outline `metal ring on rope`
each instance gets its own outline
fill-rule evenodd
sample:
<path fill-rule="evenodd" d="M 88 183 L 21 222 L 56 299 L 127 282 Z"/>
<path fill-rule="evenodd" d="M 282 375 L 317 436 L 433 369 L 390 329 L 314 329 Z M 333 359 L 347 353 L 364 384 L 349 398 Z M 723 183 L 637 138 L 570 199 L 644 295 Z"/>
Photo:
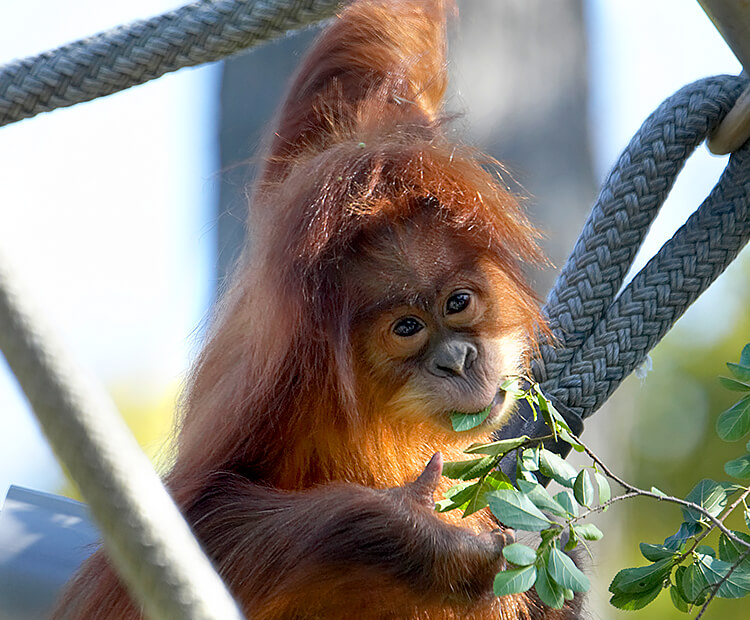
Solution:
<path fill-rule="evenodd" d="M 148 20 L 140 20 L 32 57 L 16 60 L 0 68 L 0 126 L 56 109 L 111 94 L 156 78 L 181 68 L 216 61 L 247 48 L 334 15 L 343 0 L 201 0 Z"/>
<path fill-rule="evenodd" d="M 747 79 L 733 76 L 716 76 L 690 84 L 665 101 L 643 124 L 612 170 L 570 256 L 549 295 L 545 308 L 555 340 L 541 344 L 539 355 L 532 361 L 532 375 L 575 430 L 583 428 L 582 420 L 594 413 L 632 370 L 636 368 L 688 307 L 727 267 L 750 238 L 750 144 L 733 154 L 718 184 L 695 213 L 618 295 L 619 289 L 650 226 L 688 156 L 711 133 L 746 87 Z M 518 415 L 498 434 L 503 437 L 547 434 L 540 416 L 536 421 L 528 408 L 521 408 Z M 562 443 L 552 448 L 566 455 L 570 447 Z M 510 460 L 502 464 L 505 471 L 514 473 L 514 465 Z"/>

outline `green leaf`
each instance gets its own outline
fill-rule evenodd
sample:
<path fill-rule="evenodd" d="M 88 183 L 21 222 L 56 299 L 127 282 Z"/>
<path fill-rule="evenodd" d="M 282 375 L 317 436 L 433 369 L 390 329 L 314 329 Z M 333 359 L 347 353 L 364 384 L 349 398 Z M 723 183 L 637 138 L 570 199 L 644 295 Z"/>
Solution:
<path fill-rule="evenodd" d="M 682 581 L 687 567 L 684 565 L 679 565 L 675 570 L 672 576 L 672 582 L 678 589 L 680 593 L 680 596 L 684 597 L 682 586 Z"/>
<path fill-rule="evenodd" d="M 509 377 L 500 385 L 500 389 L 504 391 L 508 391 L 512 388 L 519 389 L 518 387 L 519 381 L 517 377 Z"/>
<path fill-rule="evenodd" d="M 683 522 L 680 526 L 679 530 L 676 533 L 665 539 L 664 545 L 670 549 L 679 550 L 682 545 L 687 539 L 700 533 L 702 529 L 699 523 L 693 522 Z"/>
<path fill-rule="evenodd" d="M 490 405 L 481 411 L 474 413 L 470 413 L 452 412 L 450 416 L 453 429 L 458 432 L 470 430 L 478 426 L 484 422 L 490 413 L 492 407 Z"/>
<path fill-rule="evenodd" d="M 709 585 L 698 565 L 694 563 L 686 567 L 681 579 L 681 592 L 686 601 L 694 604 L 704 593 Z"/>
<path fill-rule="evenodd" d="M 603 504 L 607 502 L 611 499 L 611 489 L 609 483 L 607 479 L 604 475 L 597 471 L 595 471 L 594 476 L 598 486 L 599 494 L 599 504 Z"/>
<path fill-rule="evenodd" d="M 658 597 L 664 587 L 660 584 L 647 591 L 635 593 L 625 593 L 619 592 L 613 595 L 610 600 L 610 604 L 617 608 L 624 610 L 631 611 L 639 610 L 645 607 Z"/>
<path fill-rule="evenodd" d="M 547 549 L 555 542 L 562 532 L 563 530 L 562 526 L 558 523 L 553 523 L 545 530 L 539 531 L 539 536 L 543 541 L 538 545 L 543 549 Z M 538 552 L 536 557 L 539 557 Z M 547 557 L 545 552 L 545 558 Z"/>
<path fill-rule="evenodd" d="M 737 478 L 744 479 L 750 478 L 750 454 L 746 454 L 736 459 L 731 460 L 724 464 L 724 469 L 727 475 Z"/>
<path fill-rule="evenodd" d="M 445 512 L 455 509 L 460 508 L 464 511 L 463 516 L 467 516 L 487 506 L 484 496 L 488 491 L 512 488 L 510 481 L 504 473 L 495 470 L 479 481 L 466 481 L 453 486 L 444 493 L 445 498 L 435 503 L 436 512 Z"/>
<path fill-rule="evenodd" d="M 700 506 L 710 514 L 716 516 L 721 513 L 727 502 L 727 495 L 726 491 L 721 484 L 709 479 L 704 479 L 697 484 L 690 492 L 685 499 Z M 693 508 L 682 507 L 683 516 L 686 522 L 694 522 L 707 520 L 707 518 Z"/>
<path fill-rule="evenodd" d="M 456 484 L 447 489 L 444 494 L 445 498 L 457 499 L 466 489 L 479 483 L 475 481 L 465 481 Z"/>
<path fill-rule="evenodd" d="M 578 472 L 568 463 L 558 455 L 545 449 L 541 449 L 540 454 L 539 467 L 542 474 L 564 486 L 571 488 Z"/>
<path fill-rule="evenodd" d="M 486 494 L 491 491 L 505 489 L 512 489 L 513 486 L 508 477 L 502 472 L 494 471 L 489 474 L 481 480 L 475 491 L 469 499 L 464 509 L 463 517 L 468 516 L 486 507 L 487 505 Z"/>
<path fill-rule="evenodd" d="M 518 566 L 525 566 L 533 564 L 536 560 L 537 556 L 537 551 L 521 543 L 514 543 L 504 547 L 502 552 L 505 558 L 510 562 Z"/>
<path fill-rule="evenodd" d="M 670 596 L 673 604 L 675 608 L 682 612 L 687 613 L 689 610 L 689 603 L 684 599 L 679 590 L 674 584 L 670 588 Z"/>
<path fill-rule="evenodd" d="M 576 526 L 576 530 L 579 536 L 585 540 L 594 541 L 600 540 L 604 536 L 600 529 L 595 525 L 591 523 L 587 523 Z"/>
<path fill-rule="evenodd" d="M 723 533 L 721 532 L 718 543 L 718 554 L 720 559 L 731 564 L 737 563 L 742 556 L 749 550 L 730 539 Z M 745 542 L 750 543 L 750 535 L 746 534 L 742 532 L 732 531 L 733 534 Z M 746 557 L 742 562 L 741 567 L 750 568 L 750 557 Z"/>
<path fill-rule="evenodd" d="M 454 504 L 451 500 L 447 499 L 443 499 L 435 502 L 435 510 L 440 513 L 447 512 L 454 509 L 458 508 L 461 504 Z"/>
<path fill-rule="evenodd" d="M 537 395 L 536 402 L 545 424 L 551 429 L 554 440 L 557 441 L 558 437 L 557 432 L 557 426 L 550 409 L 551 405 L 541 393 L 541 392 L 537 390 Z"/>
<path fill-rule="evenodd" d="M 514 529 L 529 531 L 540 531 L 549 527 L 550 522 L 544 515 L 531 501 L 528 497 L 513 489 L 504 489 L 487 493 L 486 498 L 492 512 L 503 524 Z"/>
<path fill-rule="evenodd" d="M 561 424 L 557 430 L 558 435 L 561 439 L 570 445 L 574 450 L 578 452 L 582 452 L 585 450 L 582 444 L 574 437 L 569 429 L 566 424 L 564 428 Z"/>
<path fill-rule="evenodd" d="M 747 367 L 750 367 L 750 343 L 744 346 L 740 358 L 740 365 Z"/>
<path fill-rule="evenodd" d="M 549 547 L 560 535 L 563 531 L 563 527 L 558 523 L 552 523 L 548 529 L 542 530 L 539 534 L 541 541 L 540 547 L 545 548 Z"/>
<path fill-rule="evenodd" d="M 506 570 L 500 572 L 496 575 L 493 588 L 496 596 L 502 596 L 521 593 L 525 592 L 533 586 L 537 577 L 537 569 L 532 565 L 520 569 Z"/>
<path fill-rule="evenodd" d="M 741 438 L 750 431 L 750 396 L 746 396 L 718 416 L 716 429 L 719 437 L 726 441 L 735 441 Z"/>
<path fill-rule="evenodd" d="M 564 418 L 556 409 L 550 400 L 543 393 L 538 383 L 534 383 L 531 387 L 536 402 L 541 412 L 549 414 L 548 418 L 555 421 L 562 428 L 570 432 L 572 432 Z M 550 425 L 548 420 L 548 425 Z"/>
<path fill-rule="evenodd" d="M 435 510 L 440 513 L 449 511 L 459 507 L 462 504 L 454 503 L 450 498 L 444 498 L 435 502 Z"/>
<path fill-rule="evenodd" d="M 550 550 L 547 560 L 547 569 L 549 574 L 556 583 L 564 588 L 568 588 L 576 592 L 585 592 L 589 590 L 590 586 L 590 581 L 578 568 L 570 557 L 557 548 L 553 546 Z"/>
<path fill-rule="evenodd" d="M 453 486 L 444 493 L 445 499 L 439 501 L 435 503 L 436 512 L 446 512 L 458 508 L 465 507 L 472 498 L 476 495 L 480 488 L 480 481 L 466 481 Z"/>
<path fill-rule="evenodd" d="M 564 551 L 567 552 L 571 551 L 577 546 L 578 542 L 578 534 L 576 530 L 573 525 L 569 525 L 569 532 L 568 539 L 564 546 Z"/>
<path fill-rule="evenodd" d="M 719 381 L 722 386 L 727 389 L 732 391 L 745 392 L 750 392 L 750 385 L 747 384 L 741 381 L 726 377 L 719 377 Z"/>
<path fill-rule="evenodd" d="M 496 470 L 487 475 L 485 480 L 493 486 L 497 490 L 508 488 L 513 488 L 513 485 L 509 477 L 503 472 L 499 470 Z"/>
<path fill-rule="evenodd" d="M 568 516 L 568 512 L 556 501 L 551 497 L 549 493 L 544 487 L 537 483 L 530 482 L 525 480 L 517 480 L 518 489 L 528 497 L 540 510 L 548 512 L 557 516 L 564 517 Z"/>
<path fill-rule="evenodd" d="M 565 491 L 561 491 L 553 497 L 561 507 L 562 506 L 569 516 L 578 516 L 578 506 L 571 496 L 569 492 Z"/>
<path fill-rule="evenodd" d="M 656 562 L 663 559 L 672 557 L 676 554 L 674 550 L 662 545 L 642 543 L 639 546 L 642 554 L 646 559 L 652 562 Z"/>
<path fill-rule="evenodd" d="M 731 564 L 714 558 L 708 555 L 699 555 L 699 560 L 695 565 L 702 574 L 707 584 L 712 586 L 718 583 L 724 579 L 717 592 L 717 596 L 724 598 L 742 598 L 750 593 L 750 572 L 741 568 L 736 569 L 727 577 L 732 566 Z"/>
<path fill-rule="evenodd" d="M 594 488 L 588 473 L 585 469 L 580 471 L 575 480 L 573 486 L 574 495 L 577 502 L 582 506 L 589 507 L 593 504 L 594 498 Z"/>
<path fill-rule="evenodd" d="M 546 424 L 552 431 L 555 440 L 561 439 L 570 445 L 578 452 L 585 450 L 578 440 L 573 437 L 572 431 L 565 419 L 548 399 L 542 393 L 536 385 L 538 396 L 537 401 L 541 412 Z"/>
<path fill-rule="evenodd" d="M 471 454 L 484 454 L 496 457 L 503 455 L 517 448 L 531 439 L 525 435 L 516 438 L 506 439 L 489 443 L 479 444 L 473 444 L 463 451 L 464 453 Z"/>
<path fill-rule="evenodd" d="M 620 571 L 616 574 L 609 587 L 609 591 L 613 593 L 627 593 L 631 594 L 645 592 L 649 591 L 657 585 L 661 586 L 672 568 L 673 562 L 672 558 L 666 558 L 653 564 L 641 567 L 624 569 Z"/>
<path fill-rule="evenodd" d="M 489 472 L 496 464 L 498 460 L 494 457 L 489 456 L 481 458 L 454 462 L 446 462 L 443 466 L 442 475 L 452 479 L 469 480 L 481 477 Z"/>
<path fill-rule="evenodd" d="M 537 471 L 539 468 L 539 457 L 540 449 L 538 445 L 536 447 L 523 450 L 520 461 L 520 465 L 523 470 L 530 471 Z"/>
<path fill-rule="evenodd" d="M 750 381 L 750 366 L 745 366 L 738 364 L 731 363 L 727 363 L 727 366 L 733 376 L 738 380 L 744 382 Z"/>
<path fill-rule="evenodd" d="M 741 490 L 745 490 L 744 486 L 740 484 L 726 481 L 721 481 L 719 483 L 725 491 L 728 498 L 736 492 Z"/>
<path fill-rule="evenodd" d="M 695 548 L 695 553 L 712 557 L 716 558 L 716 551 L 711 547 L 707 545 L 700 545 Z"/>
<path fill-rule="evenodd" d="M 563 589 L 553 581 L 544 565 L 540 565 L 537 571 L 537 575 L 535 583 L 535 588 L 538 595 L 542 602 L 549 607 L 556 609 L 562 608 L 565 599 Z"/>

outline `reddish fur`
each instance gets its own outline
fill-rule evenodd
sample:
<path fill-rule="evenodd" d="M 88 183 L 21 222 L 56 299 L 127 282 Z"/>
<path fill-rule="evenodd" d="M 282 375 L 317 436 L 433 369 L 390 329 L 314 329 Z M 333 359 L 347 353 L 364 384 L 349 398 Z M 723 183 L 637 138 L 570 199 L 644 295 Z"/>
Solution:
<path fill-rule="evenodd" d="M 468 439 L 424 423 L 389 419 L 384 405 L 398 386 L 372 380 L 365 364 L 368 329 L 357 321 L 357 313 L 376 290 L 388 286 L 371 274 L 364 280 L 351 270 L 356 257 L 366 254 L 375 261 L 395 260 L 396 250 L 377 245 L 386 232 L 410 222 L 425 222 L 426 238 L 441 248 L 444 238 L 460 241 L 457 260 L 470 261 L 491 284 L 504 311 L 491 330 L 530 338 L 541 320 L 533 295 L 520 273 L 521 262 L 540 259 L 533 229 L 492 172 L 493 161 L 442 137 L 440 111 L 445 82 L 445 17 L 450 2 L 439 0 L 359 0 L 341 14 L 306 58 L 282 109 L 278 129 L 270 145 L 265 170 L 252 198 L 252 240 L 194 371 L 185 402 L 178 441 L 177 461 L 166 482 L 244 609 L 252 619 L 305 617 L 418 618 L 568 618 L 573 611 L 549 612 L 525 596 L 457 602 L 369 567 L 340 563 L 314 564 L 308 554 L 325 542 L 326 523 L 342 510 L 377 511 L 383 497 L 372 490 L 399 487 L 415 479 L 435 450 L 456 458 Z M 134 618 L 138 616 L 100 551 L 86 564 L 69 589 L 56 617 L 83 618 Z M 430 579 L 440 582 L 484 570 L 458 555 Z M 498 527 L 488 514 L 480 513 L 460 524 L 482 533 Z M 417 254 L 409 262 L 429 280 L 434 268 Z M 383 522 L 374 519 L 361 526 L 369 536 Z M 452 512 L 443 518 L 458 521 Z"/>

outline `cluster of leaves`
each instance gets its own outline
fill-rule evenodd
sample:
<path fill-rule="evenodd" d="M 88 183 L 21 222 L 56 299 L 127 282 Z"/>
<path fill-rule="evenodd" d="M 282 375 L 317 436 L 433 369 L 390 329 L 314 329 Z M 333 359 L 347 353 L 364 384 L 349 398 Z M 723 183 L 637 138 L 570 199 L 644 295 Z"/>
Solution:
<path fill-rule="evenodd" d="M 500 386 L 513 398 L 526 400 L 544 418 L 551 434 L 535 438 L 525 436 L 469 446 L 464 453 L 481 456 L 463 461 L 445 463 L 443 474 L 458 481 L 435 506 L 438 511 L 462 510 L 464 517 L 486 507 L 508 528 L 538 533 L 540 542 L 536 550 L 518 542 L 504 547 L 503 554 L 512 567 L 497 574 L 493 588 L 498 597 L 524 592 L 534 587 L 541 600 L 550 607 L 559 608 L 577 592 L 586 592 L 591 584 L 566 553 L 580 544 L 600 539 L 604 534 L 593 524 L 580 521 L 618 501 L 640 496 L 680 505 L 683 519 L 678 531 L 660 544 L 641 543 L 640 550 L 650 565 L 620 570 L 610 585 L 611 603 L 620 609 L 635 610 L 645 607 L 666 589 L 677 609 L 687 612 L 699 606 L 699 618 L 713 598 L 740 598 L 750 594 L 750 531 L 731 531 L 723 522 L 738 509 L 744 512 L 745 525 L 750 530 L 749 488 L 733 482 L 701 480 L 684 499 L 672 497 L 655 488 L 646 492 L 617 477 L 593 452 L 574 435 L 558 411 L 542 394 L 538 385 L 517 377 Z M 717 418 L 718 436 L 727 441 L 738 441 L 750 433 L 750 343 L 743 350 L 738 364 L 727 364 L 732 377 L 721 377 L 722 386 L 742 394 L 740 400 Z M 545 442 L 561 440 L 591 457 L 592 465 L 579 471 L 545 446 Z M 750 480 L 750 440 L 745 455 L 727 462 L 724 471 L 733 478 Z M 451 420 L 456 431 L 472 429 L 486 420 L 489 410 L 470 415 L 454 414 Z M 499 469 L 501 460 L 508 455 L 516 456 L 515 483 Z M 544 488 L 545 478 L 559 483 L 564 489 L 553 496 Z M 613 480 L 625 489 L 620 495 L 612 496 L 608 479 Z M 715 548 L 706 544 L 709 534 L 720 532 Z"/>
<path fill-rule="evenodd" d="M 573 434 L 561 415 L 543 395 L 538 385 L 511 378 L 501 387 L 512 397 L 528 401 L 534 411 L 539 411 L 550 429 L 550 435 L 539 438 L 521 437 L 470 446 L 464 453 L 482 456 L 464 461 L 444 463 L 443 475 L 460 481 L 445 493 L 445 498 L 436 504 L 437 511 L 461 509 L 465 517 L 487 506 L 502 524 L 513 529 L 540 533 L 540 542 L 536 550 L 518 542 L 507 546 L 502 550 L 506 560 L 515 567 L 498 573 L 494 583 L 495 594 L 501 596 L 524 592 L 534 587 L 541 600 L 550 607 L 559 608 L 577 592 L 586 592 L 590 586 L 589 581 L 565 552 L 573 549 L 580 543 L 601 539 L 602 533 L 595 525 L 579 521 L 592 512 L 596 502 L 601 506 L 610 501 L 611 491 L 606 478 L 594 467 L 577 471 L 557 454 L 544 448 L 544 442 L 561 439 L 580 452 L 584 448 Z M 469 430 L 484 420 L 481 413 L 470 415 L 453 414 L 453 425 L 456 430 Z M 516 485 L 498 468 L 500 461 L 512 452 L 516 455 Z M 552 496 L 540 482 L 543 477 L 555 480 L 563 486 L 564 490 Z M 592 476 L 598 485 L 595 489 Z"/>
<path fill-rule="evenodd" d="M 640 609 L 650 603 L 667 588 L 673 603 L 677 609 L 688 612 L 695 606 L 700 607 L 699 617 L 713 598 L 740 598 L 750 594 L 750 533 L 731 530 L 724 525 L 726 518 L 736 510 L 743 510 L 746 527 L 750 529 L 750 512 L 746 500 L 750 490 L 745 486 L 729 482 L 706 479 L 698 483 L 683 501 L 668 497 L 656 488 L 644 494 L 674 501 L 682 505 L 683 522 L 676 533 L 669 537 L 661 545 L 641 543 L 640 547 L 643 556 L 652 563 L 641 567 L 624 569 L 615 576 L 609 588 L 612 593 L 611 604 L 622 609 Z M 724 387 L 742 394 L 741 399 L 717 418 L 717 432 L 722 439 L 733 442 L 742 439 L 750 432 L 750 344 L 743 348 L 739 364 L 727 363 L 732 378 L 722 377 L 720 381 Z M 740 479 L 750 479 L 750 453 L 726 462 L 724 469 L 729 476 Z M 707 536 L 718 529 L 720 533 L 716 547 L 704 544 Z M 750 441 L 745 448 L 750 452 Z"/>

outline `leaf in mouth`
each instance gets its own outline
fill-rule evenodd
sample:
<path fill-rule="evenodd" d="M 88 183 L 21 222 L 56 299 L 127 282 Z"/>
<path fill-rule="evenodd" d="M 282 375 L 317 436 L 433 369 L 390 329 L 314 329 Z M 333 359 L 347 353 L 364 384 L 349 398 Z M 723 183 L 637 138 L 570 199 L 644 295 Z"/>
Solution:
<path fill-rule="evenodd" d="M 492 407 L 492 403 L 484 409 L 475 413 L 463 413 L 455 411 L 450 414 L 453 429 L 458 432 L 472 429 L 483 423 L 487 419 Z"/>

